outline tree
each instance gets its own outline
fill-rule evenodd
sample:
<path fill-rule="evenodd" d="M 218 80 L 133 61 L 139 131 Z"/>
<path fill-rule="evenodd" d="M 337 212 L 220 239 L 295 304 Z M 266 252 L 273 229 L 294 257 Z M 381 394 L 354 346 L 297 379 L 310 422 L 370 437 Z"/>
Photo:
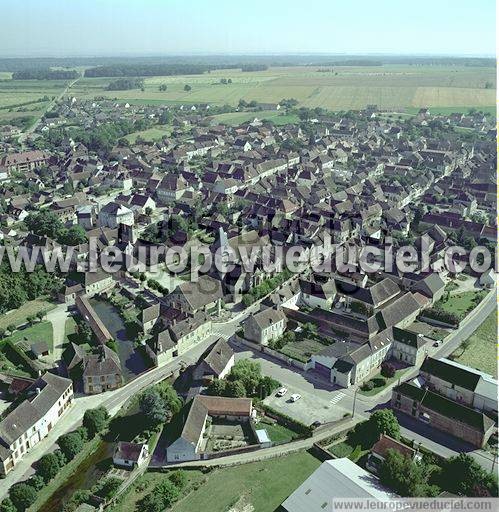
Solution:
<path fill-rule="evenodd" d="M 497 476 L 487 472 L 468 454 L 462 453 L 454 457 L 449 458 L 444 465 L 440 476 L 441 486 L 447 490 L 454 493 L 466 496 L 482 496 L 485 490 L 489 496 L 498 496 L 498 487 Z"/>
<path fill-rule="evenodd" d="M 9 496 L 12 502 L 16 509 L 20 512 L 24 512 L 28 508 L 35 502 L 37 495 L 36 490 L 32 487 L 25 483 L 20 483 L 15 485 L 11 488 L 9 492 Z"/>
<path fill-rule="evenodd" d="M 41 490 L 44 487 L 46 482 L 44 480 L 40 475 L 36 474 L 35 474 L 27 480 L 27 483 L 37 491 Z"/>
<path fill-rule="evenodd" d="M 37 473 L 44 481 L 46 483 L 53 479 L 57 474 L 61 467 L 59 464 L 59 459 L 57 455 L 53 453 L 49 453 L 41 457 L 37 464 Z"/>
<path fill-rule="evenodd" d="M 242 398 L 246 396 L 246 389 L 242 381 L 238 380 L 234 380 L 236 381 L 231 381 L 227 382 L 225 389 L 225 396 L 235 398 Z"/>
<path fill-rule="evenodd" d="M 82 449 L 84 445 L 84 440 L 79 432 L 75 431 L 64 435 L 60 436 L 57 442 L 61 450 L 65 456 L 69 461 L 73 459 Z"/>
<path fill-rule="evenodd" d="M 272 392 L 280 387 L 280 383 L 276 380 L 268 376 L 264 376 L 261 380 L 258 386 L 258 394 L 259 398 L 263 399 L 272 394 Z"/>
<path fill-rule="evenodd" d="M 155 389 L 151 388 L 144 391 L 141 396 L 139 405 L 141 411 L 150 423 L 155 424 L 164 423 L 168 418 L 168 412 L 164 402 L 159 393 Z"/>
<path fill-rule="evenodd" d="M 180 492 L 177 486 L 171 480 L 165 480 L 156 486 L 151 493 L 146 496 L 140 503 L 140 508 L 149 512 L 163 512 L 165 509 L 170 508 L 173 503 L 178 499 Z"/>
<path fill-rule="evenodd" d="M 115 496 L 123 483 L 123 479 L 116 477 L 110 477 L 105 480 L 97 485 L 93 493 L 98 496 L 106 500 L 108 500 Z"/>
<path fill-rule="evenodd" d="M 186 91 L 187 92 L 192 90 L 192 87 L 190 85 L 186 84 L 184 87 L 184 91 Z"/>
<path fill-rule="evenodd" d="M 162 382 L 157 384 L 154 388 L 159 394 L 164 403 L 170 417 L 171 416 L 177 414 L 181 410 L 182 406 L 182 401 L 173 387 L 170 383 L 166 382 Z"/>
<path fill-rule="evenodd" d="M 99 408 L 89 409 L 84 413 L 83 420 L 83 425 L 86 429 L 90 438 L 93 438 L 97 433 L 101 432 L 108 426 L 110 417 L 108 412 L 105 407 L 97 407 Z"/>
<path fill-rule="evenodd" d="M 220 379 L 213 379 L 215 380 L 211 381 L 207 389 L 207 393 L 212 396 L 224 396 L 225 394 L 225 390 L 227 382 L 227 381 Z"/>
<path fill-rule="evenodd" d="M 381 434 L 385 434 L 395 439 L 400 439 L 400 426 L 397 419 L 394 414 L 390 409 L 381 409 L 374 412 L 369 418 L 368 422 L 370 429 L 376 437 L 377 440 Z"/>
<path fill-rule="evenodd" d="M 245 388 L 247 397 L 248 396 L 254 395 L 261 378 L 261 368 L 259 363 L 248 359 L 244 359 L 237 362 L 233 367 L 228 376 L 228 381 L 241 381 Z"/>
<path fill-rule="evenodd" d="M 381 482 L 401 496 L 406 497 L 433 497 L 437 495 L 439 491 L 438 487 L 428 483 L 430 472 L 428 467 L 422 462 L 415 463 L 410 457 L 406 457 L 396 450 L 389 449 L 379 470 L 379 477 Z"/>
<path fill-rule="evenodd" d="M 165 84 L 161 84 L 159 87 L 159 91 L 162 92 L 166 91 L 167 89 L 167 85 Z"/>
<path fill-rule="evenodd" d="M 0 512 L 17 512 L 17 510 L 13 503 L 11 499 L 7 497 L 1 502 L 0 507 Z"/>
<path fill-rule="evenodd" d="M 387 378 L 391 378 L 395 376 L 395 367 L 391 364 L 386 361 L 382 363 L 381 368 L 381 375 L 382 375 Z"/>
<path fill-rule="evenodd" d="M 303 326 L 303 331 L 306 337 L 316 337 L 318 334 L 318 329 L 317 325 L 311 322 L 306 322 Z"/>
<path fill-rule="evenodd" d="M 181 490 L 186 486 L 187 482 L 187 477 L 185 471 L 181 470 L 177 470 L 175 471 L 174 471 L 168 475 L 168 479 L 180 490 Z"/>
<path fill-rule="evenodd" d="M 171 480 L 166 480 L 157 485 L 154 492 L 159 495 L 162 501 L 164 508 L 169 508 L 178 498 L 180 493 L 178 488 Z"/>

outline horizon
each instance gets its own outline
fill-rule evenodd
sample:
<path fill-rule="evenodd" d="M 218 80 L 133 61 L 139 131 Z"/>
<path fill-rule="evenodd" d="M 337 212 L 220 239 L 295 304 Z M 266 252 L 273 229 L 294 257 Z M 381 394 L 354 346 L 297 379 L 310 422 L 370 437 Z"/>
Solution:
<path fill-rule="evenodd" d="M 466 57 L 493 57 L 495 53 L 495 1 L 483 0 L 477 7 L 466 0 L 441 0 L 437 2 L 424 0 L 408 15 L 404 6 L 394 0 L 384 0 L 375 4 L 361 0 L 345 4 L 338 0 L 317 0 L 306 6 L 290 5 L 282 0 L 268 2 L 257 0 L 247 8 L 222 0 L 209 5 L 199 0 L 192 0 L 188 5 L 172 0 L 145 0 L 139 1 L 95 0 L 65 2 L 61 0 L 27 0 L 21 3 L 10 0 L 4 0 L 2 10 L 4 23 L 0 39 L 0 58 L 72 58 L 134 56 L 267 55 L 376 55 Z"/>

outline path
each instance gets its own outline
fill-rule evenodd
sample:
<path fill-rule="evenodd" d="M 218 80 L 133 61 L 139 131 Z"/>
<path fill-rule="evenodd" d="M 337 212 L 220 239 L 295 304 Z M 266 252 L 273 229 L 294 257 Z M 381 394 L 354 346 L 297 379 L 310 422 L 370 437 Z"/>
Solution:
<path fill-rule="evenodd" d="M 65 342 L 66 320 L 70 317 L 66 304 L 60 304 L 46 315 L 46 320 L 51 322 L 53 329 L 53 351 L 51 355 L 54 363 L 61 360 Z"/>

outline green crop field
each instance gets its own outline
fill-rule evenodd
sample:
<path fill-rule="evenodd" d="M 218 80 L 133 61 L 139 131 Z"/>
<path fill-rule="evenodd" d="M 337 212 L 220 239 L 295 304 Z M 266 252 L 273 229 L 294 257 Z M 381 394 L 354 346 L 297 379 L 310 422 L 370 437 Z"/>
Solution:
<path fill-rule="evenodd" d="M 313 107 L 318 106 L 334 110 L 355 109 L 363 108 L 368 104 L 377 104 L 380 108 L 399 109 L 416 109 L 424 106 L 455 110 L 495 106 L 495 69 L 491 67 L 386 65 L 381 67 L 335 67 L 333 72 L 318 72 L 316 67 L 283 67 L 254 72 L 242 72 L 238 70 L 219 70 L 200 75 L 157 77 L 146 77 L 144 90 L 106 91 L 105 87 L 113 78 L 83 78 L 77 82 L 69 94 L 77 97 L 92 98 L 98 95 L 146 104 L 169 103 L 206 103 L 236 105 L 240 100 L 266 102 L 278 102 L 285 98 L 296 98 L 302 106 Z M 231 84 L 220 84 L 222 78 L 231 79 Z M 166 91 L 158 91 L 161 84 L 168 86 Z M 183 91 L 186 84 L 191 85 L 192 91 Z"/>
<path fill-rule="evenodd" d="M 67 83 L 61 80 L 12 80 L 8 79 L 10 74 L 0 73 L 0 122 L 7 122 L 17 117 L 32 116 L 40 116 L 46 109 L 49 103 L 52 98 L 61 94 Z"/>

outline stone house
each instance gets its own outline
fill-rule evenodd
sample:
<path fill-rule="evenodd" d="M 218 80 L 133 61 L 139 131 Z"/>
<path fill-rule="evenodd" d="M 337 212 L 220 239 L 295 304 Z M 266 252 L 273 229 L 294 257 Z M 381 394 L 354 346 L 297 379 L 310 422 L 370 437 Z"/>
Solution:
<path fill-rule="evenodd" d="M 71 380 L 47 372 L 36 380 L 26 391 L 26 399 L 23 401 L 0 421 L 0 474 L 7 475 L 25 455 L 37 444 L 45 438 L 71 405 L 73 401 L 73 385 Z"/>
<path fill-rule="evenodd" d="M 498 382 L 491 376 L 479 371 L 447 359 L 438 359 L 427 356 L 422 365 L 420 371 L 420 377 L 427 388 L 456 402 L 482 411 L 497 414 L 498 410 L 498 403 L 497 392 Z"/>
<path fill-rule="evenodd" d="M 278 339 L 284 334 L 287 323 L 286 315 L 280 310 L 271 308 L 267 308 L 257 313 L 248 317 L 244 324 L 244 335 L 246 339 L 262 345 L 268 345 L 269 341 Z"/>
<path fill-rule="evenodd" d="M 495 424 L 493 420 L 483 413 L 470 408 L 431 391 L 407 382 L 393 388 L 391 403 L 393 408 L 410 416 L 436 429 L 456 437 L 471 444 L 480 449 L 485 445 L 495 429 Z"/>

